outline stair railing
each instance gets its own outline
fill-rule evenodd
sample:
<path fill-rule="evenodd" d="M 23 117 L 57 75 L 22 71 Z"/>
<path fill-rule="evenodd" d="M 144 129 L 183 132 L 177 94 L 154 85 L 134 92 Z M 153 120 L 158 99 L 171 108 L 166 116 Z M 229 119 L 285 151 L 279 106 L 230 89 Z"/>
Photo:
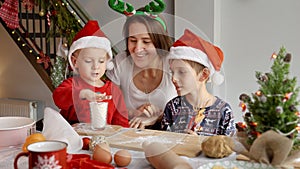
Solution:
<path fill-rule="evenodd" d="M 56 28 L 56 23 L 49 23 L 50 21 L 49 16 L 43 8 L 41 4 L 35 4 L 29 8 L 28 6 L 23 4 L 23 0 L 15 0 L 18 1 L 19 21 L 19 27 L 15 29 L 11 29 L 7 27 L 6 23 L 0 18 L 2 24 L 15 42 L 21 50 L 25 56 L 33 66 L 50 90 L 53 91 L 55 88 L 52 83 L 50 76 L 53 65 L 56 59 L 57 47 L 61 39 L 62 38 L 70 38 L 68 37 L 62 37 L 61 32 L 56 32 L 60 30 Z M 85 11 L 83 11 L 78 2 L 74 0 L 59 0 L 58 3 L 66 8 L 74 18 L 76 18 L 81 27 L 86 23 L 89 17 Z M 54 24 L 52 28 L 54 28 L 50 31 L 50 24 Z M 45 2 L 54 2 L 54 0 L 49 0 Z M 65 43 L 70 45 L 70 40 Z M 2 0 L 0 1 L 3 3 L 6 1 Z M 43 0 L 39 0 L 38 2 L 44 1 Z M 52 33 L 49 37 L 49 32 Z"/>

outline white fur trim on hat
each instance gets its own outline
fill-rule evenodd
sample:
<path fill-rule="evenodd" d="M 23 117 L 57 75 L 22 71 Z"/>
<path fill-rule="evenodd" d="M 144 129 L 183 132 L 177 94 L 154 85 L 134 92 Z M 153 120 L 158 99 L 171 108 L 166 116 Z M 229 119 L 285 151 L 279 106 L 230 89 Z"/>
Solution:
<path fill-rule="evenodd" d="M 179 46 L 175 47 L 171 47 L 170 49 L 170 52 L 168 56 L 168 59 L 183 59 L 193 61 L 201 64 L 208 68 L 210 71 L 210 80 L 207 82 L 211 82 L 216 85 L 219 85 L 223 83 L 224 79 L 223 75 L 219 72 L 216 71 L 211 62 L 207 56 L 204 52 L 198 49 L 188 46 Z"/>
<path fill-rule="evenodd" d="M 214 85 L 221 85 L 224 81 L 224 76 L 218 71 L 217 71 L 211 76 L 211 80 Z"/>
<path fill-rule="evenodd" d="M 106 51 L 110 57 L 111 60 L 112 58 L 112 53 L 110 41 L 106 38 L 105 37 L 89 36 L 85 36 L 73 42 L 71 46 L 68 54 L 68 58 L 70 65 L 73 70 L 75 70 L 71 58 L 72 55 L 76 50 L 86 48 L 98 48 L 106 50 Z"/>
<path fill-rule="evenodd" d="M 209 69 L 211 74 L 212 74 L 216 71 L 215 70 L 213 66 L 209 60 L 206 54 L 202 51 L 198 49 L 192 47 L 186 46 L 178 46 L 176 47 L 171 47 L 170 50 L 169 58 L 167 59 L 181 59 L 190 60 L 199 63 L 203 65 Z"/>

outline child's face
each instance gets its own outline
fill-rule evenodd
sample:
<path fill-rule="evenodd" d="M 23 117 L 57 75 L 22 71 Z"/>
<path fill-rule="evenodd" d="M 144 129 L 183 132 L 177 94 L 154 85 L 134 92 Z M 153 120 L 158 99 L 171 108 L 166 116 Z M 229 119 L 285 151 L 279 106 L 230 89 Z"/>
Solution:
<path fill-rule="evenodd" d="M 158 56 L 156 50 L 156 49 L 148 33 L 146 26 L 141 23 L 132 23 L 129 27 L 128 47 L 128 49 L 133 60 L 136 65 L 137 66 L 141 68 L 145 68 L 150 66 L 152 61 Z"/>
<path fill-rule="evenodd" d="M 186 62 L 182 60 L 178 59 L 173 59 L 175 60 L 170 60 L 170 67 L 172 74 L 172 81 L 176 89 L 177 93 L 179 96 L 183 96 L 192 92 L 192 91 L 196 91 L 197 87 L 197 85 L 195 84 L 199 83 L 199 74 L 197 75 L 196 71 Z"/>
<path fill-rule="evenodd" d="M 95 84 L 95 82 L 100 80 L 100 79 L 104 74 L 106 70 L 107 57 L 107 53 L 104 49 L 94 48 L 85 48 L 75 52 L 73 56 L 73 63 L 75 68 L 77 72 L 83 80 L 90 84 Z"/>

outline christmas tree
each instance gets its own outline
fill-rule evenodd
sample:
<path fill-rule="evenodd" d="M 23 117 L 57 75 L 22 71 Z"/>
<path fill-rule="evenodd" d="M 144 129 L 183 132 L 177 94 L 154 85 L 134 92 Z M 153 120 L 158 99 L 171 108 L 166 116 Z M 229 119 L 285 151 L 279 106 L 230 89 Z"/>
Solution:
<path fill-rule="evenodd" d="M 286 50 L 283 46 L 277 54 L 274 53 L 271 58 L 273 64 L 269 73 L 256 72 L 257 83 L 260 85 L 259 90 L 254 93 L 250 96 L 246 94 L 241 94 L 239 98 L 241 102 L 240 105 L 245 113 L 244 116 L 244 123 L 240 123 L 237 127 L 241 130 L 245 131 L 247 135 L 247 142 L 250 146 L 256 138 L 261 134 L 269 130 L 273 130 L 289 138 L 294 140 L 294 148 L 299 148 L 300 144 L 299 140 L 296 139 L 299 131 L 300 114 L 296 106 L 299 105 L 298 97 L 299 87 L 296 87 L 297 83 L 295 77 L 291 78 L 289 76 L 289 71 L 291 58 L 291 54 L 286 52 Z"/>

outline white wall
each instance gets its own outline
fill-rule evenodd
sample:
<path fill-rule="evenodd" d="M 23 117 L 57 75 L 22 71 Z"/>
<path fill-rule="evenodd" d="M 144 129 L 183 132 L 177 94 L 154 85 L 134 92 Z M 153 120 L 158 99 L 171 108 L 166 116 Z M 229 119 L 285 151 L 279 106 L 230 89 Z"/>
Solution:
<path fill-rule="evenodd" d="M 120 50 L 124 50 L 125 48 L 124 44 L 119 45 L 124 39 L 122 35 L 122 29 L 126 19 L 125 15 L 118 13 L 110 8 L 108 4 L 108 0 L 77 0 L 81 5 L 88 13 L 92 19 L 98 20 L 99 23 L 101 28 L 105 33 L 111 41 L 113 46 L 117 45 L 118 49 Z M 165 0 L 166 4 L 166 8 L 162 14 L 166 22 L 168 29 L 168 30 L 172 35 L 174 31 L 174 22 L 173 15 L 171 15 L 173 12 L 173 0 Z M 140 1 L 134 0 L 126 0 L 123 2 L 127 2 L 131 4 L 137 9 L 141 7 L 143 7 L 148 4 L 152 0 L 144 0 Z"/>
<path fill-rule="evenodd" d="M 291 76 L 297 76 L 298 86 L 300 86 L 300 46 L 300 33 L 299 35 L 300 25 L 299 19 L 300 13 L 300 0 L 288 0 L 284 1 L 280 0 L 227 0 L 221 2 L 221 46 L 224 51 L 226 58 L 224 63 L 224 67 L 226 71 L 227 100 L 231 103 L 237 118 L 241 117 L 242 114 L 238 105 L 239 101 L 238 98 L 241 93 L 245 92 L 249 94 L 254 92 L 259 89 L 255 77 L 255 71 L 269 72 L 272 64 L 270 57 L 273 52 L 278 52 L 280 47 L 285 46 L 288 52 L 292 53 L 291 72 Z"/>
<path fill-rule="evenodd" d="M 52 99 L 52 94 L 49 88 L 45 84 L 35 70 L 9 35 L 6 31 L 4 27 L 0 23 L 0 38 L 1 36 L 0 55 L 0 98 L 14 98 L 39 101 L 42 106 L 48 106 L 52 107 L 56 109 Z M 43 107 L 38 114 L 38 119 L 41 119 L 43 116 Z"/>
<path fill-rule="evenodd" d="M 177 38 L 182 35 L 184 29 L 188 28 L 204 38 L 221 47 L 225 55 L 225 60 L 223 66 L 223 70 L 225 74 L 226 83 L 221 86 L 221 94 L 223 98 L 231 104 L 237 121 L 242 121 L 242 114 L 241 110 L 238 106 L 239 102 L 239 95 L 244 92 L 249 94 L 256 91 L 259 87 L 256 82 L 255 75 L 255 71 L 260 71 L 265 72 L 270 70 L 271 62 L 269 58 L 273 52 L 277 52 L 281 46 L 285 46 L 289 52 L 293 55 L 291 66 L 291 76 L 297 76 L 298 86 L 300 86 L 300 67 L 295 63 L 300 63 L 300 50 L 299 46 L 300 33 L 297 32 L 300 30 L 300 23 L 297 17 L 300 16 L 300 0 L 294 0 L 222 0 L 166 0 L 169 7 L 174 3 L 175 24 L 174 25 L 174 37 Z M 92 17 L 98 20 L 104 27 L 104 31 L 109 37 L 113 39 L 113 43 L 118 43 L 122 38 L 121 34 L 122 24 L 125 18 L 121 16 L 109 8 L 106 0 L 93 1 L 91 0 L 77 0 L 88 10 Z M 138 6 L 142 6 L 151 0 L 143 1 L 125 0 L 125 2 L 129 2 Z M 172 14 L 172 8 L 165 12 Z M 168 23 L 169 29 L 173 23 Z M 167 17 L 172 19 L 172 16 Z"/>
<path fill-rule="evenodd" d="M 209 41 L 214 41 L 214 12 L 215 14 L 214 3 L 216 3 L 212 0 L 176 0 L 178 1 L 174 1 L 174 5 L 175 25 L 175 38 L 177 39 L 183 34 L 184 30 L 188 28 L 189 29 L 198 35 Z"/>
<path fill-rule="evenodd" d="M 238 106 L 239 102 L 239 95 L 245 92 L 246 94 L 254 93 L 258 88 L 255 77 L 255 71 L 268 72 L 272 64 L 270 57 L 273 52 L 278 52 L 283 45 L 293 56 L 291 64 L 291 77 L 296 76 L 300 87 L 300 67 L 295 63 L 300 63 L 300 50 L 299 46 L 300 36 L 299 32 L 300 28 L 300 22 L 298 21 L 300 1 L 296 0 L 290 0 L 286 1 L 278 0 L 225 0 L 227 1 L 216 0 L 212 1 L 208 0 L 194 0 L 184 1 L 180 0 L 175 2 L 175 13 L 177 17 L 181 17 L 192 22 L 209 37 L 210 41 L 221 47 L 225 55 L 225 60 L 223 65 L 223 69 L 225 73 L 226 82 L 225 87 L 225 98 L 231 105 L 234 111 L 237 122 L 241 120 L 243 114 Z M 175 24 L 175 33 L 184 26 Z"/>
<path fill-rule="evenodd" d="M 281 46 L 285 46 L 288 52 L 292 53 L 291 76 L 296 76 L 298 81 L 298 86 L 300 86 L 300 69 L 298 64 L 300 63 L 300 32 L 300 24 L 299 20 L 300 12 L 300 0 L 174 0 L 166 0 L 167 4 L 173 2 L 176 16 L 175 29 L 175 38 L 179 37 L 182 33 L 185 27 L 189 27 L 208 40 L 217 44 L 223 49 L 225 56 L 225 60 L 223 66 L 225 72 L 226 84 L 223 88 L 225 93 L 225 98 L 231 105 L 234 111 L 237 121 L 242 119 L 242 113 L 238 106 L 239 102 L 238 98 L 241 93 L 248 93 L 255 92 L 258 88 L 255 77 L 255 71 L 269 71 L 271 64 L 270 57 L 273 52 L 277 52 Z M 1 40 L 0 51 L 0 97 L 17 97 L 43 100 L 47 106 L 54 107 L 50 91 L 43 83 L 31 66 L 10 38 L 1 25 L 0 27 L 0 36 Z M 122 20 L 125 21 L 124 17 L 108 8 L 107 0 L 78 0 L 85 8 L 93 18 L 99 20 L 100 25 L 104 27 L 104 33 L 108 32 L 108 36 L 113 38 L 115 44 L 122 39 L 121 31 L 122 27 Z M 151 0 L 142 1 L 132 0 L 124 0 L 138 6 L 144 5 Z M 168 5 L 167 13 L 172 13 L 173 9 L 173 5 Z M 168 22 L 169 28 L 172 28 L 172 23 Z"/>

